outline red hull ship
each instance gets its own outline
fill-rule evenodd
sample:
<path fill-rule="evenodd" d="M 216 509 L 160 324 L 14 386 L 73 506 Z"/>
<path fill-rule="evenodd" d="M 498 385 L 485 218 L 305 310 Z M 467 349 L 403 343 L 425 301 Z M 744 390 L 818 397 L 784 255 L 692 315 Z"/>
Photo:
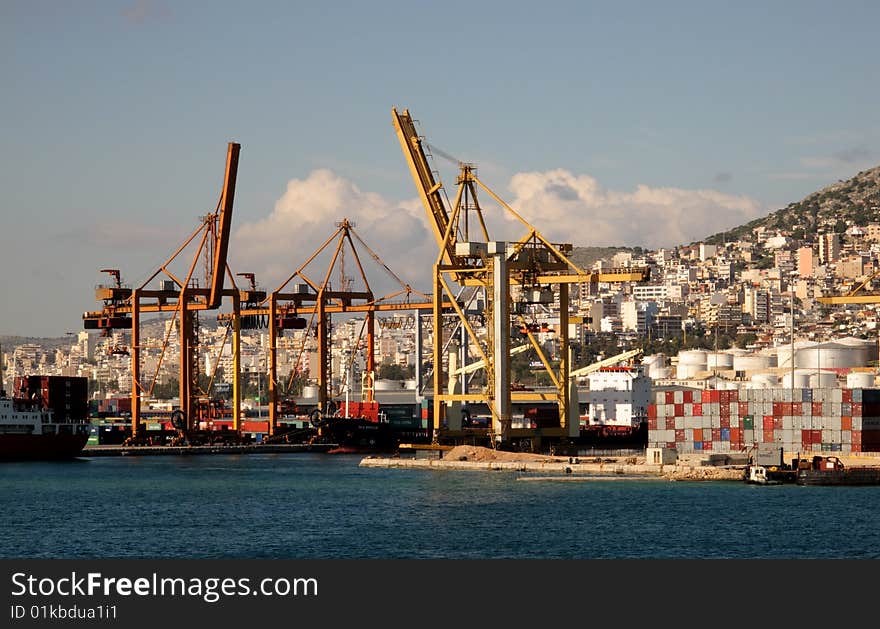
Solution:
<path fill-rule="evenodd" d="M 71 403 L 70 391 L 76 399 L 80 397 L 80 379 L 36 376 L 20 379 L 22 398 L 9 398 L 4 391 L 0 391 L 0 461 L 49 460 L 72 458 L 80 454 L 88 441 L 91 426 L 86 418 L 75 418 L 67 416 L 67 409 L 76 405 Z M 65 399 L 61 413 L 57 415 L 46 401 L 55 399 L 57 391 L 63 391 Z"/>

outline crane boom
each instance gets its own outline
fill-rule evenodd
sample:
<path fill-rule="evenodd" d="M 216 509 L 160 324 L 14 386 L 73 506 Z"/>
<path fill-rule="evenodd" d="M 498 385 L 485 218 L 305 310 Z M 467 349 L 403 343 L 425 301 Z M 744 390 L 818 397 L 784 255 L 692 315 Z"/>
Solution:
<path fill-rule="evenodd" d="M 207 308 L 216 310 L 220 306 L 222 299 L 229 241 L 231 232 L 232 214 L 240 149 L 240 144 L 229 142 L 228 147 L 223 188 L 220 203 L 217 229 L 215 235 L 214 257 L 212 270 L 211 287 Z"/>
<path fill-rule="evenodd" d="M 394 126 L 405 157 L 421 199 L 428 213 L 435 238 L 439 246 L 443 246 L 449 223 L 449 214 L 440 192 L 442 185 L 435 180 L 423 148 L 422 143 L 408 110 L 399 113 L 396 108 L 392 108 Z M 454 256 L 454 238 L 445 251 L 445 263 L 450 262 Z"/>
<path fill-rule="evenodd" d="M 612 366 L 619 362 L 625 361 L 643 352 L 640 348 L 622 353 L 570 372 L 570 377 L 581 377 L 599 370 L 605 367 Z"/>

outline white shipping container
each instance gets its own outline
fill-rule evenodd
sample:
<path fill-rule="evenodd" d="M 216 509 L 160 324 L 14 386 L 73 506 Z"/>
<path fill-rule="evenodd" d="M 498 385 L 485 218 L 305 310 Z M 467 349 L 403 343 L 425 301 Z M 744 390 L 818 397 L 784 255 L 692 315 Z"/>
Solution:
<path fill-rule="evenodd" d="M 683 391 L 681 390 L 677 390 L 675 391 L 674 392 L 674 403 L 679 404 L 683 403 L 684 399 L 683 398 Z"/>
<path fill-rule="evenodd" d="M 841 443 L 846 444 L 852 444 L 852 432 L 848 430 L 841 430 Z"/>
<path fill-rule="evenodd" d="M 684 414 L 685 416 L 689 416 L 693 415 L 693 404 L 691 403 L 684 403 Z"/>
<path fill-rule="evenodd" d="M 666 429 L 666 418 L 664 417 L 658 417 L 656 421 L 657 421 L 657 430 L 660 431 L 665 431 Z"/>
<path fill-rule="evenodd" d="M 675 417 L 674 420 L 674 429 L 683 429 L 687 427 L 686 425 L 688 418 L 682 417 Z"/>
<path fill-rule="evenodd" d="M 839 387 L 831 390 L 831 403 L 838 404 L 842 403 L 842 391 Z"/>
<path fill-rule="evenodd" d="M 731 417 L 730 420 L 730 427 L 733 428 L 739 428 L 741 419 L 740 417 Z"/>
<path fill-rule="evenodd" d="M 852 416 L 852 431 L 862 431 L 862 417 L 858 416 Z"/>
<path fill-rule="evenodd" d="M 841 434 L 843 432 L 839 429 L 833 429 L 829 432 L 831 432 L 831 443 L 842 443 L 842 438 Z"/>

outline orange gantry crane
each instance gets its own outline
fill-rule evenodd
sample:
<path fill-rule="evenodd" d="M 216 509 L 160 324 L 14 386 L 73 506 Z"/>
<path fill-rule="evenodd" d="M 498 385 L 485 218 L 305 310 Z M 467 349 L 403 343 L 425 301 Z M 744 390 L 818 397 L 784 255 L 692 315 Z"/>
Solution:
<path fill-rule="evenodd" d="M 227 148 L 225 171 L 221 195 L 215 211 L 203 217 L 201 223 L 174 253 L 138 287 L 133 289 L 122 285 L 120 272 L 115 269 L 103 269 L 112 275 L 114 284 L 96 288 L 96 299 L 103 301 L 102 310 L 83 313 L 84 330 L 100 330 L 107 335 L 113 330 L 131 330 L 131 416 L 132 440 L 137 442 L 143 430 L 141 419 L 141 397 L 145 391 L 152 391 L 156 376 L 148 388 L 141 373 L 140 319 L 143 313 L 172 313 L 178 327 L 180 362 L 179 370 L 180 408 L 175 417 L 176 428 L 189 431 L 195 425 L 197 408 L 196 399 L 198 370 L 197 333 L 197 312 L 219 309 L 224 295 L 233 299 L 233 340 L 236 372 L 238 371 L 239 321 L 237 314 L 240 304 L 261 298 L 259 294 L 237 288 L 227 265 L 227 257 L 241 144 L 229 142 Z M 234 431 L 239 429 L 240 393 L 234 385 L 233 398 Z M 180 263 L 181 253 L 194 248 L 195 252 L 189 264 L 182 273 L 176 270 L 174 263 Z M 200 259 L 204 259 L 205 269 L 204 285 L 200 285 L 195 271 Z M 161 365 L 173 325 L 169 326 L 159 361 Z M 149 284 L 161 276 L 158 288 L 148 288 Z M 224 281 L 229 276 L 233 289 L 224 289 Z"/>
<path fill-rule="evenodd" d="M 637 268 L 615 269 L 596 273 L 582 269 L 570 259 L 571 244 L 553 244 L 478 178 L 475 165 L 458 161 L 459 171 L 454 202 L 448 203 L 443 186 L 427 158 L 433 149 L 421 137 L 408 110 L 392 109 L 392 121 L 406 161 L 425 209 L 438 246 L 438 253 L 433 268 L 434 333 L 433 358 L 433 410 L 435 439 L 441 437 L 441 427 L 446 424 L 445 435 L 452 438 L 463 435 L 459 413 L 447 413 L 449 407 L 464 402 L 484 402 L 491 411 L 492 421 L 488 436 L 493 444 L 513 439 L 530 440 L 534 446 L 542 436 L 560 439 L 575 437 L 579 433 L 578 407 L 568 354 L 569 288 L 570 284 L 592 284 L 598 282 L 633 282 L 648 279 L 648 269 Z M 471 287 L 484 296 L 487 337 L 481 338 L 470 324 L 465 312 L 454 303 L 455 311 L 487 373 L 487 385 L 482 392 L 444 393 L 443 357 L 440 340 L 442 336 L 440 306 L 445 296 L 458 295 L 463 287 Z M 510 348 L 511 317 L 518 321 L 517 327 L 526 323 L 524 315 L 533 306 L 550 304 L 558 297 L 559 321 L 558 341 L 561 349 L 558 366 L 554 366 L 526 325 L 529 341 L 555 388 L 553 393 L 511 391 Z M 554 400 L 559 408 L 559 427 L 543 429 L 540 434 L 528 429 L 512 429 L 512 400 Z M 476 195 L 479 188 L 500 206 L 502 218 L 512 218 L 525 228 L 524 236 L 513 242 L 491 240 L 485 214 Z M 517 287 L 516 301 L 513 297 L 511 286 Z"/>
<path fill-rule="evenodd" d="M 337 223 L 337 228 L 300 267 L 258 304 L 241 308 L 239 314 L 244 322 L 262 322 L 247 327 L 267 327 L 269 341 L 268 360 L 269 437 L 274 436 L 278 430 L 281 411 L 281 388 L 278 376 L 278 339 L 287 330 L 305 330 L 299 356 L 305 351 L 305 342 L 309 332 L 314 330 L 317 349 L 317 373 L 313 374 L 318 390 L 317 411 L 323 415 L 333 413 L 330 366 L 331 323 L 333 314 L 348 313 L 364 313 L 365 317 L 362 333 L 366 338 L 365 351 L 366 355 L 365 380 L 362 390 L 362 402 L 374 403 L 372 383 L 375 371 L 375 312 L 411 310 L 424 311 L 435 309 L 434 302 L 430 296 L 414 289 L 395 274 L 355 231 L 355 225 L 346 218 Z M 371 287 L 357 245 L 364 249 L 372 260 L 396 282 L 400 289 L 382 296 L 376 296 Z M 346 276 L 346 259 L 353 260 L 357 277 Z M 326 270 L 319 275 L 311 268 L 326 262 Z M 452 307 L 451 301 L 440 304 L 441 311 Z M 231 315 L 221 314 L 218 319 L 228 319 Z"/>

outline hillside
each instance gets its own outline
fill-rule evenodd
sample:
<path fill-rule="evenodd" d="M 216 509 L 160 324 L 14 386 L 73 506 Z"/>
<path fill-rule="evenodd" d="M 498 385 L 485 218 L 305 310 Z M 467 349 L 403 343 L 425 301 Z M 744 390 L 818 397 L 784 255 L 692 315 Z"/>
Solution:
<path fill-rule="evenodd" d="M 863 226 L 880 220 L 880 166 L 861 172 L 848 180 L 835 183 L 809 195 L 800 201 L 791 204 L 768 215 L 727 231 L 718 233 L 706 238 L 705 242 L 712 244 L 750 238 L 753 229 L 763 226 L 770 231 L 780 230 L 799 240 L 810 234 L 825 230 L 840 233 L 846 230 L 847 224 Z"/>

